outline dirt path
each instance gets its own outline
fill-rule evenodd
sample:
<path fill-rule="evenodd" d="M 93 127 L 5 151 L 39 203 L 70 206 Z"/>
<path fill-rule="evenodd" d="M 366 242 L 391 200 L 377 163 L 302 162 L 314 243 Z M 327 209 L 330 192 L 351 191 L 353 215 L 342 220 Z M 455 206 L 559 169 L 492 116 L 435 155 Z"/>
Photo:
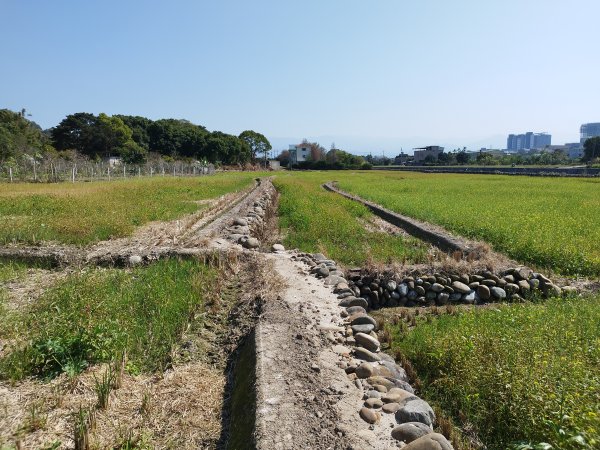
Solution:
<path fill-rule="evenodd" d="M 274 261 L 274 269 L 287 285 L 274 302 L 267 303 L 256 330 L 257 348 L 257 404 L 257 449 L 386 449 L 396 445 L 389 432 L 394 416 L 386 416 L 374 430 L 357 415 L 363 403 L 363 391 L 351 382 L 343 367 L 351 360 L 350 349 L 341 344 L 344 340 L 344 329 L 336 296 L 323 282 L 309 275 L 308 266 L 292 260 L 292 252 L 265 256 Z"/>

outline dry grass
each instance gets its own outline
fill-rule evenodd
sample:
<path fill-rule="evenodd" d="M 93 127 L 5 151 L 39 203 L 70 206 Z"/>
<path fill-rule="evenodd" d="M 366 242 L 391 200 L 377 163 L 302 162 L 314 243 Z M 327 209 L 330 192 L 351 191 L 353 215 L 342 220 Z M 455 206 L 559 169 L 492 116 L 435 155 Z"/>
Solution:
<path fill-rule="evenodd" d="M 0 283 L 5 289 L 5 294 L 6 300 L 3 306 L 10 311 L 16 311 L 28 306 L 45 291 L 68 276 L 71 271 L 59 271 L 36 268 L 28 268 L 23 276 Z"/>
<path fill-rule="evenodd" d="M 162 377 L 141 375 L 137 376 L 123 375 L 120 389 L 112 389 L 107 407 L 103 409 L 95 409 L 97 397 L 94 387 L 94 377 L 100 377 L 106 370 L 105 365 L 93 367 L 73 380 L 64 375 L 48 383 L 28 380 L 13 386 L 0 383 L 0 446 L 15 445 L 19 441 L 22 448 L 43 448 L 55 442 L 61 442 L 61 448 L 74 446 L 73 420 L 80 408 L 96 411 L 96 426 L 89 432 L 90 448 L 113 448 L 127 439 L 150 443 L 155 448 L 198 448 L 219 439 L 221 428 L 221 409 L 225 377 L 221 370 L 199 363 L 191 363 L 167 372 Z M 32 427 L 32 413 L 37 410 L 38 424 L 44 424 Z"/>
<path fill-rule="evenodd" d="M 458 255 L 448 255 L 431 246 L 428 252 L 428 264 L 410 264 L 394 261 L 390 263 L 385 263 L 369 258 L 361 268 L 364 274 L 378 277 L 400 279 L 410 276 L 420 276 L 424 274 L 443 273 L 480 273 L 487 271 L 494 273 L 500 273 L 510 268 L 519 266 L 518 263 L 491 251 L 486 243 L 478 243 L 473 253 L 465 256 L 458 251 Z M 477 257 L 470 257 L 476 253 Z"/>

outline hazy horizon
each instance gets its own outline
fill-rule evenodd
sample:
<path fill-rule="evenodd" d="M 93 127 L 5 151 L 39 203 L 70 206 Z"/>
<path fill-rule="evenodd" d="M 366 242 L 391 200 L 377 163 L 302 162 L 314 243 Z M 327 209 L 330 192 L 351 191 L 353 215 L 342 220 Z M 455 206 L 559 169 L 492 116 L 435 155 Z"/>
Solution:
<path fill-rule="evenodd" d="M 15 110 L 26 109 L 43 129 L 58 124 L 66 115 L 78 112 L 139 115 L 154 119 L 171 117 L 187 119 L 210 129 L 236 134 L 251 128 L 268 136 L 277 151 L 303 139 L 317 140 L 327 149 L 333 141 L 337 146 L 356 153 L 393 154 L 426 145 L 441 145 L 449 149 L 465 146 L 474 150 L 484 147 L 505 148 L 508 133 L 549 132 L 553 143 L 578 142 L 580 124 L 600 121 L 600 90 L 596 88 L 600 64 L 597 57 L 596 17 L 600 14 L 600 3 L 590 0 L 542 0 L 493 2 L 428 0 L 408 3 L 384 0 L 367 4 L 358 0 L 321 2 L 315 0 L 298 3 L 267 1 L 245 2 L 148 1 L 58 2 L 4 0 L 0 46 L 5 70 L 0 73 L 2 88 L 0 107 Z"/>

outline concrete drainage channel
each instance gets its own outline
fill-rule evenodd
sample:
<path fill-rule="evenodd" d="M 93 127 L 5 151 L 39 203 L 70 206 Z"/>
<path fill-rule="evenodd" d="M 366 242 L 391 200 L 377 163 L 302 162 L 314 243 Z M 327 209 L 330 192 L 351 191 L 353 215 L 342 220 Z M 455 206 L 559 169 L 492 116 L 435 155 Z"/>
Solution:
<path fill-rule="evenodd" d="M 362 204 L 385 221 L 401 228 L 410 234 L 425 241 L 429 242 L 444 251 L 449 252 L 458 252 L 466 256 L 470 253 L 475 250 L 476 246 L 464 240 L 451 235 L 438 227 L 395 213 L 378 205 L 338 189 L 334 181 L 323 185 L 326 190 L 336 193 L 344 197 Z"/>
<path fill-rule="evenodd" d="M 256 448 L 255 433 L 256 393 L 255 385 L 256 381 L 256 358 L 255 335 L 254 329 L 245 339 L 239 348 L 230 374 L 231 382 L 227 408 L 228 412 L 228 419 L 227 442 L 224 447 L 232 450 L 248 448 Z"/>
<path fill-rule="evenodd" d="M 343 271 L 323 255 L 285 251 L 280 244 L 274 244 L 266 254 L 257 252 L 267 231 L 261 228 L 271 210 L 277 193 L 271 187 L 265 187 L 264 192 L 243 214 L 233 218 L 222 234 L 225 240 L 217 240 L 218 245 L 232 245 L 261 258 L 281 284 L 262 304 L 262 310 L 250 339 L 240 350 L 232 371 L 233 379 L 231 390 L 229 437 L 227 448 L 294 449 L 318 448 L 347 449 L 415 448 L 450 449 L 452 445 L 441 435 L 433 432 L 435 417 L 432 408 L 415 394 L 402 367 L 382 351 L 376 334 L 378 324 L 368 313 L 365 299 L 354 296 Z"/>

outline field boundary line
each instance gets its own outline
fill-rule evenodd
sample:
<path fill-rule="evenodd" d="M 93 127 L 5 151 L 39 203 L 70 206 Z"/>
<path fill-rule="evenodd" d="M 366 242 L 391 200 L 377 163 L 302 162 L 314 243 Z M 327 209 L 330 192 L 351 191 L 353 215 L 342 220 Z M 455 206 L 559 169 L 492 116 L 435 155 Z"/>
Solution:
<path fill-rule="evenodd" d="M 461 252 L 465 257 L 480 247 L 479 243 L 471 242 L 464 238 L 456 237 L 441 227 L 417 220 L 394 212 L 374 203 L 344 191 L 335 186 L 335 182 L 329 182 L 322 185 L 327 190 L 336 193 L 346 198 L 364 205 L 373 213 L 387 222 L 404 229 L 408 233 L 413 236 L 428 242 L 446 252 Z"/>

